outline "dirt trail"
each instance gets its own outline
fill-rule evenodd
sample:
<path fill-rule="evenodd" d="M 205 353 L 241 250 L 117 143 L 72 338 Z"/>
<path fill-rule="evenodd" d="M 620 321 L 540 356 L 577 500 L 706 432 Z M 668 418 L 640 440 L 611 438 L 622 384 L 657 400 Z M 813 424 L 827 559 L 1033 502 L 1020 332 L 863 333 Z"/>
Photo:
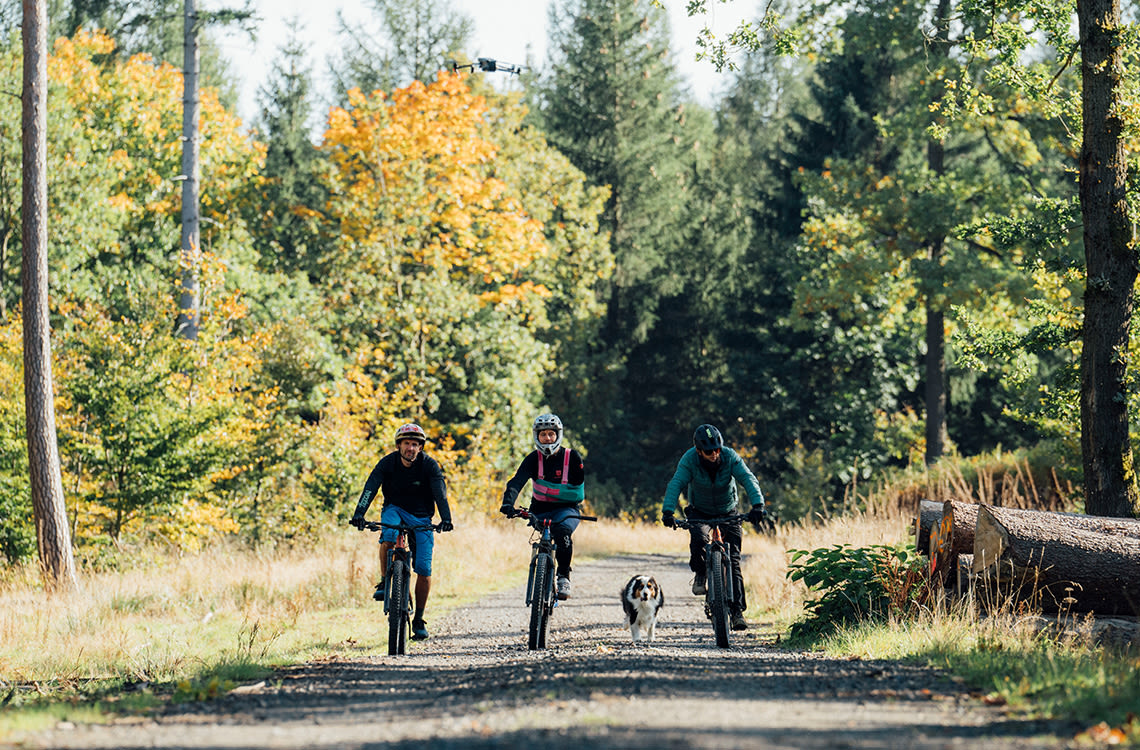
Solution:
<path fill-rule="evenodd" d="M 69 748 L 422 748 L 426 740 L 431 748 L 749 748 L 1056 748 L 1064 744 L 1045 735 L 1050 730 L 1072 737 L 1071 728 L 1012 721 L 932 671 L 884 662 L 838 660 L 774 647 L 775 636 L 761 627 L 735 634 L 731 649 L 717 649 L 698 598 L 689 593 L 690 573 L 681 558 L 642 554 L 580 564 L 574 572 L 574 597 L 555 609 L 547 651 L 531 652 L 526 649 L 526 610 L 520 589 L 502 592 L 429 624 L 433 638 L 412 645 L 406 657 L 363 656 L 294 667 L 261 685 L 248 686 L 215 702 L 170 707 L 154 718 L 123 720 L 107 726 L 65 726 L 25 739 L 26 746 Z M 667 600 L 654 646 L 634 646 L 623 624 L 618 591 L 631 574 L 650 572 L 663 584 Z M 381 638 L 379 621 L 371 626 L 373 646 Z"/>

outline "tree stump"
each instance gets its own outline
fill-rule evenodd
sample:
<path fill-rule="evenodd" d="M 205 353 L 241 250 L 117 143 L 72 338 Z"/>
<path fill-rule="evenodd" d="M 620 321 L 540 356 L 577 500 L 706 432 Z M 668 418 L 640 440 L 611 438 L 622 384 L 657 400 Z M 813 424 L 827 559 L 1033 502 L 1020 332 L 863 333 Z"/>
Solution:
<path fill-rule="evenodd" d="M 1028 511 L 979 506 L 975 532 L 972 571 L 986 587 L 990 607 L 1015 602 L 1046 612 L 1092 612 L 1098 615 L 1118 615 L 1133 616 L 1140 614 L 1140 524 L 1127 519 L 1110 519 L 1059 513 Z"/>

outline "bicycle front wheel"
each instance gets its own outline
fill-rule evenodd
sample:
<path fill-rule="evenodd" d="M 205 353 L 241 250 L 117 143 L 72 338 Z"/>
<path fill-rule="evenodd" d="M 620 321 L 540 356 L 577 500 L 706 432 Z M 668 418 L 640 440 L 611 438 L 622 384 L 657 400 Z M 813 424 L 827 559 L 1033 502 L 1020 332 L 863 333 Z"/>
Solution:
<path fill-rule="evenodd" d="M 544 649 L 546 645 L 546 639 L 549 626 L 549 620 L 553 590 L 553 577 L 552 560 L 548 553 L 539 553 L 535 560 L 531 604 L 531 611 L 528 644 L 530 650 Z"/>
<path fill-rule="evenodd" d="M 388 649 L 389 655 L 398 655 L 406 653 L 406 644 L 408 624 L 409 592 L 407 588 L 411 577 L 405 560 L 396 559 L 391 562 L 389 572 L 391 579 L 389 598 L 388 621 L 389 626 Z"/>
<path fill-rule="evenodd" d="M 724 648 L 729 647 L 730 616 L 725 574 L 726 567 L 723 553 L 718 550 L 714 550 L 709 553 L 706 563 L 707 573 L 708 601 L 717 647 Z"/>

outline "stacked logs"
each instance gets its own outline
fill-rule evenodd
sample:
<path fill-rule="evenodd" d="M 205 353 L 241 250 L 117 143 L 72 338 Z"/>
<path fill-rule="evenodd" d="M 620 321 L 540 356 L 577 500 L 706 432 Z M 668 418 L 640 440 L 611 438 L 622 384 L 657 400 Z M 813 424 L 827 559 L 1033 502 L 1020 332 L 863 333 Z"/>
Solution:
<path fill-rule="evenodd" d="M 950 501 L 942 503 L 922 501 L 915 522 L 916 547 L 929 556 L 931 573 L 953 591 L 963 592 L 970 582 L 1003 600 L 1024 602 L 1043 612 L 1093 613 L 1099 616 L 1140 616 L 1140 519 L 1108 518 L 1078 514 L 1005 508 Z"/>

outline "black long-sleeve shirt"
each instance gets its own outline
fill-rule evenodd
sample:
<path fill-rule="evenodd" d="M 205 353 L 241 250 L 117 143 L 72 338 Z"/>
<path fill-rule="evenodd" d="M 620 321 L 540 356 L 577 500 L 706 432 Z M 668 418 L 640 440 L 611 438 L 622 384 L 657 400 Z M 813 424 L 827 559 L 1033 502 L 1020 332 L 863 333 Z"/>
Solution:
<path fill-rule="evenodd" d="M 355 515 L 363 518 L 379 489 L 383 496 L 383 507 L 393 505 L 419 517 L 431 518 L 438 507 L 441 521 L 452 522 L 451 514 L 446 495 L 446 486 L 440 465 L 434 459 L 421 452 L 410 467 L 405 467 L 397 450 L 381 458 L 369 475 L 356 508 Z"/>

